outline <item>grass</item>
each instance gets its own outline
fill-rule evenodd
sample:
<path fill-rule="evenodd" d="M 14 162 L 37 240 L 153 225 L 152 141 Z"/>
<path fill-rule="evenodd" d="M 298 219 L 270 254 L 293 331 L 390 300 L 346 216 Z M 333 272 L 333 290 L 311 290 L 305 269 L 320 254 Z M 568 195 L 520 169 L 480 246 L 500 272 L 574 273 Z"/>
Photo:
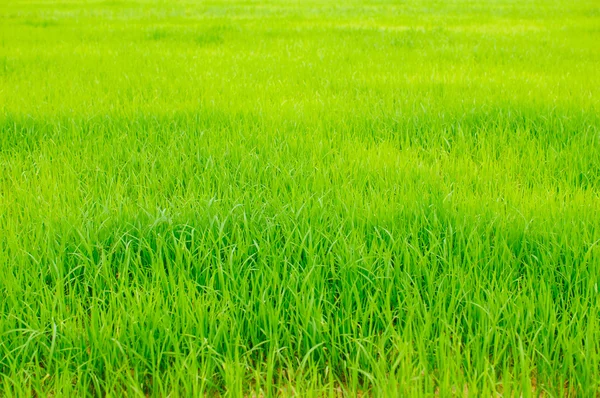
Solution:
<path fill-rule="evenodd" d="M 206 2 L 1 0 L 0 15 L 0 396 L 292 396 L 597 396 L 600 392 L 600 59 L 600 7 L 594 0 L 348 1 L 211 0 Z"/>

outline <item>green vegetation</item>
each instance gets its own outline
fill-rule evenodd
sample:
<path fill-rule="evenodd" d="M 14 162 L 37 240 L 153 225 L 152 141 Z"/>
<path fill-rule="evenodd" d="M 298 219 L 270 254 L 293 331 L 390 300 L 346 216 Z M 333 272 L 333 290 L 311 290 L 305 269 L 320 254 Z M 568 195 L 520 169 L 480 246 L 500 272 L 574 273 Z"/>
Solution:
<path fill-rule="evenodd" d="M 600 4 L 595 0 L 304 1 L 263 0 L 161 1 L 0 1 L 0 395 L 75 396 L 133 395 L 328 396 L 597 396 L 600 391 Z"/>

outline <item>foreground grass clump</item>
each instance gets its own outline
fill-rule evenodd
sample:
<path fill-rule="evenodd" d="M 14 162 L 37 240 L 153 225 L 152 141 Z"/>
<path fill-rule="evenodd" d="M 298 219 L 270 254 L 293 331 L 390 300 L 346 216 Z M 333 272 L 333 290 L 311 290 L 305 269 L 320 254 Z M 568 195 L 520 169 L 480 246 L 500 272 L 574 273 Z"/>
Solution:
<path fill-rule="evenodd" d="M 465 396 L 594 396 L 600 393 L 600 99 L 599 8 L 594 2 L 518 1 L 387 2 L 280 1 L 192 2 L 30 2 L 18 0 L 0 7 L 0 390 L 2 395 L 109 395 L 354 396 Z"/>

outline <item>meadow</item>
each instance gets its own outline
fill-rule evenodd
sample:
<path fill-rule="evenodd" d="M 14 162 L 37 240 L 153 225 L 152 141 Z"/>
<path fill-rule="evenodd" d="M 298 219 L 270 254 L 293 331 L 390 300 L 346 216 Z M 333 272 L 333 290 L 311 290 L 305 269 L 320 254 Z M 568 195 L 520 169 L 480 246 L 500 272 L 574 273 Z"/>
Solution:
<path fill-rule="evenodd" d="M 51 1 L 0 0 L 0 396 L 328 396 L 594 397 L 600 394 L 600 6 L 596 0 L 363 0 Z"/>

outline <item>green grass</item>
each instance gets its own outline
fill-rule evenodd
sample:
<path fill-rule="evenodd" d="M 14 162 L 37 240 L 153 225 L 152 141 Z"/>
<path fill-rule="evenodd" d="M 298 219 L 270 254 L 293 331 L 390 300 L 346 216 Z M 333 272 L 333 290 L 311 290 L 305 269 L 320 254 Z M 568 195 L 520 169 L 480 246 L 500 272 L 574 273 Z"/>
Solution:
<path fill-rule="evenodd" d="M 599 396 L 600 383 L 600 4 L 594 0 L 360 1 L 80 1 L 67 2 L 0 0 L 0 396 L 199 396 L 356 396 Z"/>

